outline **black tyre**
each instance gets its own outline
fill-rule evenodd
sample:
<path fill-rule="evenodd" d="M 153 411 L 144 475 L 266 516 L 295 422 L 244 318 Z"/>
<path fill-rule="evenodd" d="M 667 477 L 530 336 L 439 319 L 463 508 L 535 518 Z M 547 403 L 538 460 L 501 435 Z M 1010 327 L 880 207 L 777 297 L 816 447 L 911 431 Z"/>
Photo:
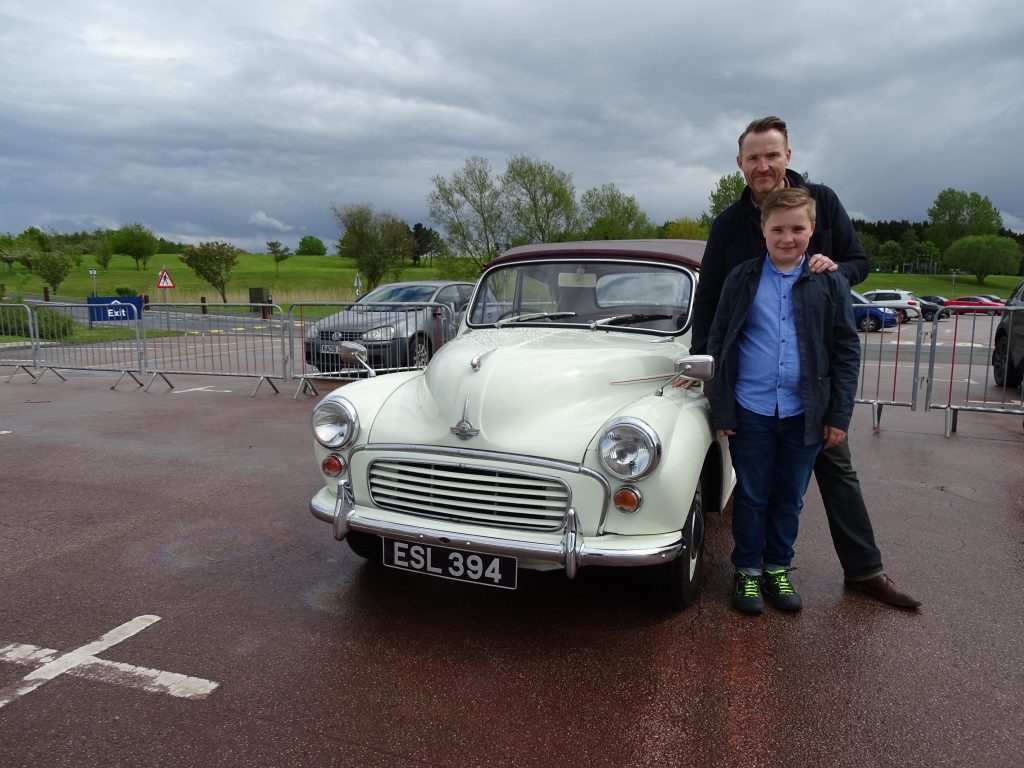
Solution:
<path fill-rule="evenodd" d="M 378 562 L 382 560 L 382 545 L 380 537 L 375 535 L 359 531 L 350 530 L 345 536 L 345 540 L 353 552 L 360 557 L 369 560 Z"/>
<path fill-rule="evenodd" d="M 409 352 L 408 363 L 410 367 L 419 368 L 425 368 L 432 356 L 432 352 L 429 341 L 422 335 L 418 335 L 409 341 Z"/>
<path fill-rule="evenodd" d="M 1008 338 L 1005 334 L 996 339 L 992 355 L 993 379 L 997 385 L 1012 388 L 1018 387 L 1021 382 L 1021 373 L 1009 358 Z"/>
<path fill-rule="evenodd" d="M 858 327 L 861 331 L 868 332 L 873 332 L 879 330 L 881 326 L 881 321 L 871 313 L 866 313 L 858 323 Z"/>
<path fill-rule="evenodd" d="M 923 319 L 927 322 L 932 322 L 936 314 L 934 310 L 925 310 L 923 313 Z"/>
<path fill-rule="evenodd" d="M 673 610 L 685 609 L 693 604 L 698 594 L 702 581 L 704 566 L 704 529 L 705 525 L 704 498 L 707 491 L 705 477 L 702 475 L 694 495 L 683 531 L 684 550 L 679 557 L 669 563 L 653 567 L 653 573 L 655 590 L 661 602 Z"/>

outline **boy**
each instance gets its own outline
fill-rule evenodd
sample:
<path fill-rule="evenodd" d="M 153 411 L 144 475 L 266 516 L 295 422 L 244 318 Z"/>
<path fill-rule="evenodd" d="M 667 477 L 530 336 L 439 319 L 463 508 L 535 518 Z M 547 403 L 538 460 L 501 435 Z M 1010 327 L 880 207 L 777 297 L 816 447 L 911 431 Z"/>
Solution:
<path fill-rule="evenodd" d="M 708 394 L 717 435 L 728 436 L 737 482 L 733 505 L 734 605 L 744 613 L 757 614 L 764 610 L 764 594 L 781 611 L 799 611 L 803 605 L 788 576 L 799 525 L 799 515 L 818 452 L 844 441 L 851 420 L 859 369 L 860 345 L 853 317 L 849 284 L 839 272 L 811 273 L 807 263 L 807 247 L 814 230 L 816 204 L 805 189 L 786 187 L 770 194 L 761 204 L 761 223 L 768 255 L 742 263 L 727 276 L 709 334 L 708 352 L 715 357 L 717 370 Z"/>

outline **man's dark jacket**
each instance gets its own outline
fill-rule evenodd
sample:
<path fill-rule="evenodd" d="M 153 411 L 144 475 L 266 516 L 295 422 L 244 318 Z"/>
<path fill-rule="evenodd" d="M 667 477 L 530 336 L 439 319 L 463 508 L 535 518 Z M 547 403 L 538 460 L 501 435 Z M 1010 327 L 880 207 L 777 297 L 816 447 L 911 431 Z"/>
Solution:
<path fill-rule="evenodd" d="M 690 350 L 692 354 L 706 354 L 708 334 L 718 303 L 725 277 L 740 263 L 765 254 L 766 246 L 760 224 L 760 209 L 753 203 L 750 188 L 746 186 L 739 200 L 726 209 L 714 219 L 703 256 L 699 280 L 694 300 Z M 857 237 L 850 219 L 834 191 L 827 186 L 805 182 L 800 174 L 788 169 L 786 175 L 788 186 L 806 188 L 816 203 L 816 226 L 808 247 L 809 255 L 821 253 L 833 259 L 851 286 L 862 282 L 868 274 L 868 259 Z"/>
<path fill-rule="evenodd" d="M 849 284 L 839 272 L 811 273 L 805 259 L 801 273 L 793 285 L 792 298 L 800 364 L 800 389 L 805 419 L 804 443 L 810 445 L 822 440 L 823 427 L 827 425 L 847 432 L 852 416 L 859 373 L 860 341 L 854 321 Z M 720 307 L 714 318 L 708 342 L 708 353 L 715 357 L 716 370 L 707 393 L 712 412 L 713 425 L 717 429 L 736 429 L 736 410 L 735 389 L 739 371 L 739 340 L 760 282 L 765 256 L 744 262 L 728 276 L 723 287 Z"/>

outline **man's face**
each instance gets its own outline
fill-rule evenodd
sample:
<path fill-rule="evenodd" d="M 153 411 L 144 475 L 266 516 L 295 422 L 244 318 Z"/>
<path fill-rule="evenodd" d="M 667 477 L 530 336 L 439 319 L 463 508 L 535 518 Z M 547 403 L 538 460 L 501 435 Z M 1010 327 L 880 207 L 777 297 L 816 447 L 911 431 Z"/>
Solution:
<path fill-rule="evenodd" d="M 762 133 L 752 133 L 744 137 L 740 153 L 737 157 L 737 163 L 743 174 L 746 182 L 752 191 L 754 202 L 758 204 L 770 193 L 784 186 L 785 171 L 789 161 L 791 153 L 781 132 L 773 130 Z"/>

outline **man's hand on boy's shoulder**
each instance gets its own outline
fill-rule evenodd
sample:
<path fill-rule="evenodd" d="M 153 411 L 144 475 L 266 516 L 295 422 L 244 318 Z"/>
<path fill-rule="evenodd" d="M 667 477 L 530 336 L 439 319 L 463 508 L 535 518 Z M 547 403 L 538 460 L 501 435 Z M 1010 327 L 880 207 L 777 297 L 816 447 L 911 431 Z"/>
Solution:
<path fill-rule="evenodd" d="M 839 265 L 829 257 L 820 253 L 811 256 L 808 262 L 808 267 L 811 272 L 816 273 L 820 273 L 828 271 L 835 271 L 839 269 Z"/>

